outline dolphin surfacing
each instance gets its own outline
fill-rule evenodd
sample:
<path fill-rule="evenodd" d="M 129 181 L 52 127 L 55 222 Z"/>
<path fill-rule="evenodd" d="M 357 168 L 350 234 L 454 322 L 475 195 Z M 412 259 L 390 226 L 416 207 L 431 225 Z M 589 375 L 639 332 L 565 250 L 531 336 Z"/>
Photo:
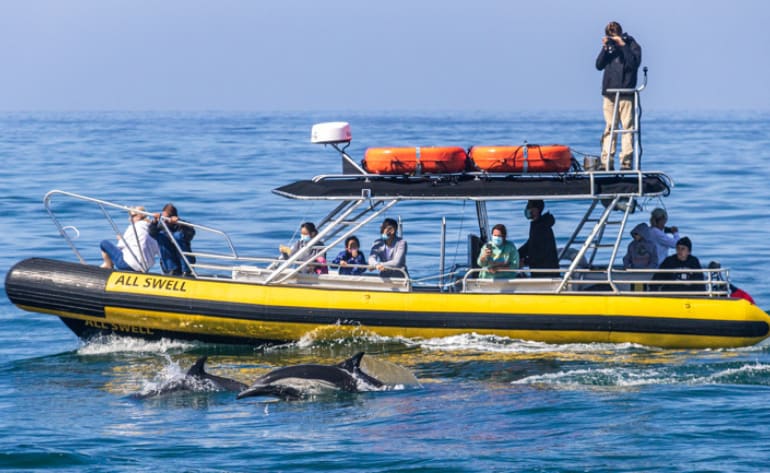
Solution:
<path fill-rule="evenodd" d="M 303 364 L 285 367 L 276 369 L 260 377 L 249 387 L 238 394 L 237 399 L 254 396 L 271 396 L 286 400 L 296 400 L 304 398 L 309 393 L 321 390 L 335 390 L 345 392 L 358 392 L 368 387 L 375 389 L 383 388 L 384 384 L 379 380 L 362 371 L 360 365 L 365 352 L 359 352 L 350 358 L 336 365 Z"/>
<path fill-rule="evenodd" d="M 200 356 L 187 372 L 184 377 L 179 377 L 163 384 L 158 387 L 143 393 L 137 393 L 131 396 L 136 399 L 144 399 L 175 392 L 184 391 L 192 392 L 199 391 L 211 390 L 211 388 L 221 391 L 232 391 L 239 392 L 249 387 L 247 384 L 235 380 L 210 374 L 205 371 L 204 365 L 207 360 L 207 356 Z"/>

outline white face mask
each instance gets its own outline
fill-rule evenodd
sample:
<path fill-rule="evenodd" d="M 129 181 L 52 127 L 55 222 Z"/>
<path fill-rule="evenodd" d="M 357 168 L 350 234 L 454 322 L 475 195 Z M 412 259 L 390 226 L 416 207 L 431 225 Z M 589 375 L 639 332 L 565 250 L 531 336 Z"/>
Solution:
<path fill-rule="evenodd" d="M 493 236 L 491 237 L 491 241 L 495 246 L 499 247 L 502 247 L 503 243 L 503 237 L 499 236 Z"/>

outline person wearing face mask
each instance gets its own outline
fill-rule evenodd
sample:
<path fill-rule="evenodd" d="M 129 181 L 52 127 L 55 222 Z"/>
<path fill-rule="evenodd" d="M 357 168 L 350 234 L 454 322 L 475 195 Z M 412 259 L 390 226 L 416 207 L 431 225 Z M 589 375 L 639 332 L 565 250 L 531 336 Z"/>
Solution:
<path fill-rule="evenodd" d="M 351 267 L 348 265 L 366 265 L 366 260 L 360 250 L 360 244 L 359 239 L 355 236 L 350 236 L 345 241 L 345 249 L 340 252 L 333 260 L 332 263 L 340 266 L 338 272 L 340 275 L 359 275 L 366 271 L 366 267 Z"/>
<path fill-rule="evenodd" d="M 507 234 L 506 226 L 498 224 L 493 227 L 490 242 L 484 245 L 477 259 L 477 263 L 482 269 L 479 276 L 482 279 L 509 279 L 517 277 L 515 270 L 519 265 L 519 255 L 515 245 L 511 242 L 506 240 Z"/>
<path fill-rule="evenodd" d="M 555 237 L 552 228 L 555 223 L 555 218 L 549 212 L 543 213 L 545 203 L 541 200 L 529 200 L 525 209 L 525 217 L 530 220 L 529 238 L 519 249 L 519 257 L 523 266 L 527 266 L 532 269 L 559 269 Z M 560 277 L 558 272 L 550 273 L 533 272 L 532 277 Z"/>
<path fill-rule="evenodd" d="M 407 267 L 406 266 L 407 242 L 395 234 L 399 224 L 394 219 L 386 218 L 383 222 L 380 229 L 382 235 L 372 244 L 368 264 L 379 272 L 381 277 L 394 277 L 399 278 L 408 277 Z"/>
<path fill-rule="evenodd" d="M 301 224 L 300 229 L 300 238 L 290 247 L 283 245 L 279 245 L 280 259 L 287 259 L 291 256 L 307 246 L 310 241 L 319 233 L 312 222 L 306 222 Z M 296 261 L 299 263 L 313 259 L 315 264 L 309 264 L 301 271 L 307 273 L 328 274 L 328 268 L 322 263 L 326 263 L 325 254 L 323 251 L 324 242 L 319 240 L 314 245 L 308 252 Z"/>

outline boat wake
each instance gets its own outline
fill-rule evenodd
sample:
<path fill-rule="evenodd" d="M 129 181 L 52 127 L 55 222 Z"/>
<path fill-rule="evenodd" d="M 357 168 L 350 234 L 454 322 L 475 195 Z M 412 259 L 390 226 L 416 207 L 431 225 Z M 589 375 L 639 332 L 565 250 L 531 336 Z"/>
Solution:
<path fill-rule="evenodd" d="M 630 388 L 647 386 L 674 385 L 700 386 L 719 385 L 749 385 L 770 386 L 770 364 L 750 363 L 738 363 L 724 365 L 689 367 L 675 366 L 649 366 L 635 365 L 566 369 L 556 372 L 536 374 L 512 381 L 511 384 L 564 389 L 607 388 Z"/>
<path fill-rule="evenodd" d="M 522 354 L 571 353 L 630 352 L 647 351 L 651 349 L 640 345 L 628 343 L 617 344 L 587 343 L 561 344 L 553 344 L 515 339 L 492 335 L 482 335 L 474 333 L 453 336 L 421 340 L 410 341 L 426 350 L 469 351 L 475 351 L 483 353 L 503 353 Z"/>
<path fill-rule="evenodd" d="M 137 338 L 123 337 L 115 335 L 100 335 L 86 340 L 83 344 L 76 352 L 80 355 L 103 355 L 119 353 L 175 353 L 187 351 L 197 346 L 197 344 L 175 340 L 164 339 L 151 341 Z"/>

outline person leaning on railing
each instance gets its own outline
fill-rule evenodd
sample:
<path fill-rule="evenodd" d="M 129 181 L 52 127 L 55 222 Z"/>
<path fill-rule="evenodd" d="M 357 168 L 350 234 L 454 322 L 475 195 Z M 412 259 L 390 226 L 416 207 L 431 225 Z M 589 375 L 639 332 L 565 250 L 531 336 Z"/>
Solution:
<path fill-rule="evenodd" d="M 360 240 L 355 236 L 350 236 L 345 241 L 345 249 L 340 252 L 332 261 L 333 264 L 340 266 L 338 272 L 339 274 L 346 275 L 356 275 L 364 273 L 366 270 L 366 261 L 360 250 Z M 351 267 L 348 265 L 356 265 L 356 267 Z"/>
<path fill-rule="evenodd" d="M 156 240 L 151 237 L 149 230 L 150 224 L 144 212 L 145 207 L 133 207 L 129 213 L 129 225 L 122 236 L 117 234 L 118 243 L 116 244 L 109 240 L 104 240 L 100 243 L 100 247 L 103 259 L 102 268 L 145 272 L 153 266 L 156 258 L 161 254 Z"/>
<path fill-rule="evenodd" d="M 151 236 L 156 239 L 160 248 L 161 261 L 161 268 L 165 274 L 176 275 L 186 275 L 190 273 L 190 269 L 172 241 L 173 239 L 183 252 L 187 253 L 191 252 L 191 242 L 195 235 L 195 230 L 192 226 L 181 224 L 182 220 L 179 218 L 177 209 L 172 203 L 168 203 L 163 208 L 161 213 L 155 213 L 154 218 L 149 228 Z M 191 263 L 195 263 L 194 256 L 187 256 Z"/>
<path fill-rule="evenodd" d="M 375 269 L 380 272 L 380 276 L 385 277 L 392 277 L 399 278 L 408 277 L 407 267 L 406 266 L 407 242 L 395 234 L 399 224 L 394 219 L 386 218 L 383 222 L 380 229 L 382 237 L 375 240 L 371 248 L 368 263 Z"/>
<path fill-rule="evenodd" d="M 498 224 L 493 227 L 490 242 L 483 246 L 477 259 L 477 264 L 482 268 L 478 278 L 485 279 L 511 279 L 516 277 L 516 270 L 519 265 L 519 256 L 518 251 L 513 243 L 507 240 L 507 231 L 505 225 Z"/>

